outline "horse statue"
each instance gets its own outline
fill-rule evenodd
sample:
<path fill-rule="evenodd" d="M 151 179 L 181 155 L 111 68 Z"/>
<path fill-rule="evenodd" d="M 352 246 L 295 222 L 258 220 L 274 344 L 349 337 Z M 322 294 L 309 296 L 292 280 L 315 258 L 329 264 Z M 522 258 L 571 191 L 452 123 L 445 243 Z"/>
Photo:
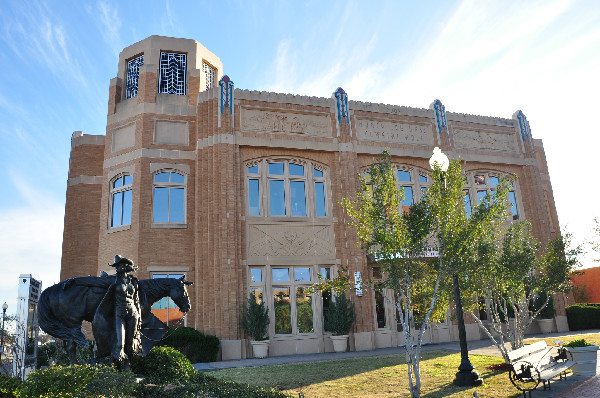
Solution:
<path fill-rule="evenodd" d="M 41 294 L 38 303 L 39 325 L 43 331 L 54 337 L 61 339 L 72 365 L 76 362 L 76 345 L 87 345 L 86 339 L 81 330 L 83 320 L 93 322 L 96 312 L 108 289 L 114 283 L 115 278 L 104 273 L 99 277 L 90 276 L 68 279 L 45 289 Z M 191 307 L 186 287 L 194 282 L 185 281 L 185 277 L 175 278 L 146 279 L 139 281 L 139 295 L 142 323 L 141 327 L 143 355 L 147 354 L 152 347 L 164 336 L 168 327 L 151 313 L 151 306 L 164 297 L 170 297 L 183 313 L 187 313 Z M 101 337 L 97 347 L 96 360 L 110 354 L 110 339 L 106 340 Z"/>

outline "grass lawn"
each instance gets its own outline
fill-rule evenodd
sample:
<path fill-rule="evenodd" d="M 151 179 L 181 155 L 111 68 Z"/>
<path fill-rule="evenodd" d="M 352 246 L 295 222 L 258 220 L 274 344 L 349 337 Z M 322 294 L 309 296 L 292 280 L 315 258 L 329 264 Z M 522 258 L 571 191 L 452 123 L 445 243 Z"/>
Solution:
<path fill-rule="evenodd" d="M 596 333 L 594 334 L 584 334 L 568 336 L 560 337 L 554 337 L 542 339 L 537 338 L 533 338 L 525 339 L 524 342 L 526 344 L 531 344 L 537 341 L 543 340 L 546 341 L 547 345 L 552 346 L 556 346 L 555 339 L 566 343 L 570 342 L 577 339 L 584 339 L 590 343 L 596 345 L 600 345 L 600 334 Z"/>
<path fill-rule="evenodd" d="M 303 392 L 306 398 L 325 397 L 329 398 L 384 397 L 410 397 L 407 379 L 407 369 L 404 355 L 385 356 L 318 362 L 246 368 L 227 369 L 209 373 L 214 376 L 239 382 L 279 388 L 293 397 L 298 397 L 298 392 Z M 476 388 L 456 388 L 452 383 L 460 363 L 460 354 L 443 351 L 422 352 L 421 372 L 423 398 L 451 397 L 456 398 L 472 398 L 474 390 L 478 392 L 481 398 L 487 397 L 502 398 L 515 398 L 520 396 L 519 391 L 510 383 L 507 372 L 492 371 L 485 368 L 491 365 L 502 363 L 502 358 L 479 355 L 470 355 L 471 361 L 484 380 L 484 385 Z"/>

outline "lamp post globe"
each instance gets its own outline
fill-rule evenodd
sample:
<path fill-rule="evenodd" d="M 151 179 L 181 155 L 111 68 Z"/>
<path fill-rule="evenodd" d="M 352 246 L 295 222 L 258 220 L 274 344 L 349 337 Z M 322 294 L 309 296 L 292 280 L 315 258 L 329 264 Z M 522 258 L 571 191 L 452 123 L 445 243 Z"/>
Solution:
<path fill-rule="evenodd" d="M 436 164 L 440 167 L 443 172 L 447 172 L 449 165 L 449 160 L 447 156 L 443 153 L 439 147 L 435 147 L 433 151 L 433 153 L 429 161 L 430 167 L 431 165 L 432 170 L 434 169 Z"/>

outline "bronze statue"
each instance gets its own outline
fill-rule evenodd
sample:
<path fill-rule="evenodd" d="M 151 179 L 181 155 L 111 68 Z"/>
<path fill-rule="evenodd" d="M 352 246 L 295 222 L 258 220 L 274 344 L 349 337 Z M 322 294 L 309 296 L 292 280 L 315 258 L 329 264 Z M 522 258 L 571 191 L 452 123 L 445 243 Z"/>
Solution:
<path fill-rule="evenodd" d="M 129 367 L 130 362 L 134 355 L 142 351 L 140 330 L 141 326 L 141 311 L 139 298 L 138 279 L 128 274 L 137 270 L 137 266 L 129 259 L 116 255 L 114 264 L 109 265 L 116 268 L 116 276 L 113 283 L 108 289 L 95 314 L 92 325 L 95 340 L 98 347 L 111 348 L 111 354 L 112 360 L 120 369 Z"/>
<path fill-rule="evenodd" d="M 190 310 L 190 304 L 186 286 L 193 284 L 183 277 L 178 279 L 172 278 L 149 279 L 136 281 L 136 286 L 127 286 L 135 279 L 127 273 L 134 271 L 133 261 L 116 256 L 114 265 L 118 275 L 110 276 L 103 272 L 101 277 L 90 276 L 68 279 L 44 290 L 40 296 L 38 305 L 39 325 L 46 333 L 62 340 L 72 365 L 76 362 L 75 350 L 77 345 L 88 344 L 81 330 L 82 320 L 92 322 L 96 341 L 96 359 L 101 360 L 115 352 L 119 341 L 124 352 L 130 359 L 139 349 L 139 341 L 137 336 L 141 336 L 142 351 L 140 355 L 145 355 L 162 337 L 169 328 L 151 313 L 152 305 L 164 297 L 169 296 L 184 314 Z M 127 332 L 134 318 L 139 321 L 135 327 L 138 333 L 128 334 Z M 115 294 L 118 285 L 125 297 Z M 134 315 L 135 310 L 141 317 L 141 331 L 139 319 Z M 120 300 L 123 306 L 117 312 L 117 304 Z M 119 358 L 124 358 L 119 347 Z M 120 338 L 116 335 L 120 329 Z M 126 346 L 129 340 L 131 347 Z M 137 297 L 137 305 L 133 296 Z M 121 325 L 126 329 L 124 333 Z M 128 292 L 131 301 L 127 298 Z"/>

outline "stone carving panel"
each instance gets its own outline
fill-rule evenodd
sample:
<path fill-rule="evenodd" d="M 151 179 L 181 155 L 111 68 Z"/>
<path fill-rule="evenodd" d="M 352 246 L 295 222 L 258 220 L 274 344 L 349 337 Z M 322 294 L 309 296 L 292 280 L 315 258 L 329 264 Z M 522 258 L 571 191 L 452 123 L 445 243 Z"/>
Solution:
<path fill-rule="evenodd" d="M 422 145 L 426 145 L 430 146 L 434 145 L 434 138 L 431 129 L 425 125 L 412 124 L 389 121 L 374 120 L 358 119 L 356 123 L 356 129 L 357 137 L 362 140 L 376 141 L 403 144 Z"/>
<path fill-rule="evenodd" d="M 249 228 L 248 241 L 248 257 L 273 256 L 333 256 L 335 252 L 333 227 L 329 226 L 307 226 L 271 225 L 251 225 Z"/>
<path fill-rule="evenodd" d="M 457 148 L 466 149 L 475 149 L 493 151 L 512 152 L 516 151 L 514 140 L 514 135 L 500 132 L 492 132 L 458 129 L 454 129 L 454 143 Z"/>
<path fill-rule="evenodd" d="M 280 132 L 316 136 L 322 136 L 326 137 L 331 136 L 331 132 L 330 121 L 327 115 L 309 114 L 263 110 L 259 109 L 243 108 L 241 122 L 242 131 Z"/>

